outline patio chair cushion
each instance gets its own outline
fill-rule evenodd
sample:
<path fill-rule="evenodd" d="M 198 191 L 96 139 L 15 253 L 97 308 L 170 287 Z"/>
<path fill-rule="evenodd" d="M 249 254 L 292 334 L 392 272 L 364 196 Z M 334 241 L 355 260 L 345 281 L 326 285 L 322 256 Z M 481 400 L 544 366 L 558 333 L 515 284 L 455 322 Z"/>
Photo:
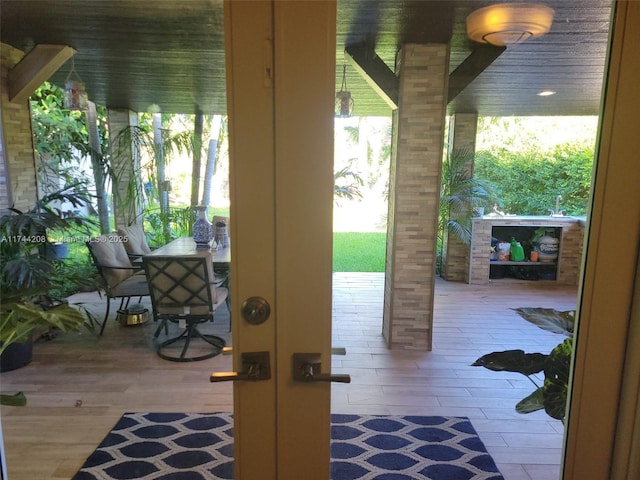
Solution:
<path fill-rule="evenodd" d="M 145 296 L 149 295 L 149 289 L 146 277 L 143 271 L 131 276 L 122 281 L 112 288 L 111 293 L 114 297 L 126 297 Z"/>
<path fill-rule="evenodd" d="M 142 226 L 138 224 L 135 224 L 130 226 L 118 228 L 118 234 L 122 237 L 124 246 L 129 255 L 140 256 L 151 253 L 151 249 L 148 245 Z"/>
<path fill-rule="evenodd" d="M 125 249 L 123 242 L 119 241 L 119 235 L 114 233 L 112 234 L 102 235 L 91 240 L 90 247 L 98 265 L 102 270 L 108 286 L 112 288 L 119 284 L 134 274 L 135 270 L 131 268 L 131 263 L 128 255 Z"/>

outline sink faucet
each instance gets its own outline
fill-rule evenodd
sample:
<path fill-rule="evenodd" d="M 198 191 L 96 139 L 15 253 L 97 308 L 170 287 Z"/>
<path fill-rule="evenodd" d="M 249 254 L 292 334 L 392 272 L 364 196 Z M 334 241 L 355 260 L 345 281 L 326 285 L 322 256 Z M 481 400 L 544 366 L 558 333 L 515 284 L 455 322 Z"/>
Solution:
<path fill-rule="evenodd" d="M 564 215 L 562 211 L 560 211 L 560 203 L 563 199 L 562 195 L 557 195 L 556 199 L 555 210 L 551 212 L 551 216 L 562 216 Z"/>

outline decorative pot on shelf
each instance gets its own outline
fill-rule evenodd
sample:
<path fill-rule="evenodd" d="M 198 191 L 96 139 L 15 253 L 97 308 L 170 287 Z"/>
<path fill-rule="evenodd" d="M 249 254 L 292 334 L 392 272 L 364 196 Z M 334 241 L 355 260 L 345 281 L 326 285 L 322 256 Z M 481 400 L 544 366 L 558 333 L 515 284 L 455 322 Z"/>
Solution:
<path fill-rule="evenodd" d="M 215 223 L 215 228 L 214 239 L 217 245 L 219 245 L 224 248 L 229 247 L 229 238 L 226 223 L 224 222 L 220 221 Z"/>
<path fill-rule="evenodd" d="M 552 263 L 557 261 L 559 248 L 559 240 L 556 238 L 548 235 L 544 235 L 538 239 L 536 250 L 539 252 L 538 259 L 541 263 Z"/>
<path fill-rule="evenodd" d="M 195 209 L 198 216 L 193 225 L 193 238 L 196 244 L 196 249 L 206 249 L 210 248 L 210 243 L 213 238 L 213 228 L 211 223 L 206 216 L 207 206 L 196 206 Z"/>

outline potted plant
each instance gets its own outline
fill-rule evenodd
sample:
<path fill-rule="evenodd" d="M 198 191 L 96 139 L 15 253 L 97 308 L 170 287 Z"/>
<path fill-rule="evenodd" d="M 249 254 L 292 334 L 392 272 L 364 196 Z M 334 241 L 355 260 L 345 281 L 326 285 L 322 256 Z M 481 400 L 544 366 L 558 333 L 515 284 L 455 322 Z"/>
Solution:
<path fill-rule="evenodd" d="M 58 241 L 47 236 L 47 241 L 44 245 L 42 252 L 47 259 L 48 260 L 62 260 L 68 258 L 69 252 L 69 243 L 62 241 Z"/>
<path fill-rule="evenodd" d="M 4 371 L 26 365 L 31 360 L 31 345 L 34 331 L 55 328 L 66 331 L 79 327 L 85 323 L 85 318 L 79 311 L 53 296 L 52 292 L 56 287 L 56 264 L 41 253 L 42 249 L 48 243 L 46 231 L 89 233 L 83 230 L 93 222 L 87 218 L 52 207 L 55 202 L 69 202 L 74 208 L 87 203 L 90 199 L 84 192 L 78 191 L 72 185 L 47 195 L 37 201 L 31 209 L 24 211 L 13 208 L 0 217 L 0 291 L 2 298 L 0 305 L 0 355 Z M 8 399 L 3 396 L 3 403 Z"/>

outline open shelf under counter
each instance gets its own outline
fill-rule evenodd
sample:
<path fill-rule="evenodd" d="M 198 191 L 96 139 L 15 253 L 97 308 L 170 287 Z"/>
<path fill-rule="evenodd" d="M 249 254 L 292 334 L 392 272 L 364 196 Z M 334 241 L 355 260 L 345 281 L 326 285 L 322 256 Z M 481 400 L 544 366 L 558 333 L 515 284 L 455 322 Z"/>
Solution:
<path fill-rule="evenodd" d="M 498 265 L 521 266 L 553 266 L 557 265 L 557 262 L 539 262 L 541 261 L 536 262 L 528 261 L 511 261 L 497 260 L 495 261 L 490 261 L 490 265 Z"/>

